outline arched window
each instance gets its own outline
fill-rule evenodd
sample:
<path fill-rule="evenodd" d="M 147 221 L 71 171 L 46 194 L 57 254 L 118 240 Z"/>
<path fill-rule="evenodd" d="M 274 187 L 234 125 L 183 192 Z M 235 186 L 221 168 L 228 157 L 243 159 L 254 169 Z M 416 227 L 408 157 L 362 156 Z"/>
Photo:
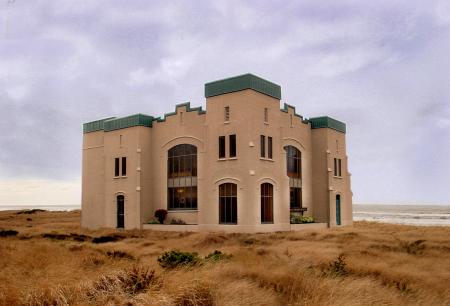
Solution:
<path fill-rule="evenodd" d="M 171 148 L 168 152 L 168 210 L 185 209 L 197 209 L 197 149 L 195 146 L 188 144 L 181 144 Z"/>
<path fill-rule="evenodd" d="M 224 183 L 219 186 L 219 223 L 224 224 L 237 224 L 237 185 L 232 183 Z"/>
<path fill-rule="evenodd" d="M 290 210 L 298 210 L 302 211 L 302 184 L 301 177 L 302 179 L 301 164 L 301 153 L 298 149 L 293 146 L 286 146 L 284 149 L 286 150 L 287 162 L 287 176 L 289 177 L 290 195 Z"/>
<path fill-rule="evenodd" d="M 269 183 L 265 183 L 261 184 L 261 223 L 273 223 L 273 185 Z"/>
<path fill-rule="evenodd" d="M 117 228 L 124 228 L 124 203 L 125 199 L 123 195 L 118 195 L 116 200 L 117 202 Z"/>

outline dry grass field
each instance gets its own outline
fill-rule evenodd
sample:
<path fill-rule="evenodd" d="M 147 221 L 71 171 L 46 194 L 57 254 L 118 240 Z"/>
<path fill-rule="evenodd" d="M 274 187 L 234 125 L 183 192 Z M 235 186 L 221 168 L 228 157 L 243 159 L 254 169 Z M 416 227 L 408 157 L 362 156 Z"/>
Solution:
<path fill-rule="evenodd" d="M 37 212 L 30 214 L 0 211 L 0 305 L 259 305 L 450 305 L 450 228 L 401 226 L 363 222 L 356 222 L 354 227 L 317 231 L 258 234 L 186 233 L 143 231 L 84 230 L 79 227 L 80 212 Z M 157 260 L 164 252 L 173 250 L 199 253 L 195 263 L 182 265 L 171 269 L 162 267 Z M 231 255 L 204 259 L 215 250 Z"/>

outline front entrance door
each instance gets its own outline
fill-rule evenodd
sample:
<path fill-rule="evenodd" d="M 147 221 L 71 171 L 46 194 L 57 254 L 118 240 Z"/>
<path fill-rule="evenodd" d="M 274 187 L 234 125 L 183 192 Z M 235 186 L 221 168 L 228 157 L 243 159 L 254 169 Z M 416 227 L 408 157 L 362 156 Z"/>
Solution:
<path fill-rule="evenodd" d="M 340 195 L 336 195 L 336 223 L 337 225 L 341 225 L 341 214 Z"/>
<path fill-rule="evenodd" d="M 118 195 L 117 198 L 117 228 L 124 228 L 124 196 L 122 195 Z"/>

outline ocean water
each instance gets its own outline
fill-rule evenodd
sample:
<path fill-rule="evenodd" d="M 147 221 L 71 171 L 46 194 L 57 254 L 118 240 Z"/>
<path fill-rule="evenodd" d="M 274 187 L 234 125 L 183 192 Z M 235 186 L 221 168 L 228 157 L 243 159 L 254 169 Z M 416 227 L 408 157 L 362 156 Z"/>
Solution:
<path fill-rule="evenodd" d="M 353 221 L 370 221 L 387 223 L 413 225 L 426 226 L 450 226 L 450 206 L 406 205 L 371 205 L 353 204 Z M 67 211 L 81 209 L 81 205 L 0 205 L 0 210 L 13 210 L 36 209 L 40 209 L 52 211 Z"/>
<path fill-rule="evenodd" d="M 0 205 L 0 211 L 5 210 L 22 210 L 35 209 L 39 209 L 53 211 L 69 211 L 74 210 L 81 209 L 81 205 Z"/>
<path fill-rule="evenodd" d="M 353 207 L 353 221 L 372 221 L 386 223 L 427 226 L 450 226 L 450 206 L 422 205 L 359 205 L 355 204 Z"/>

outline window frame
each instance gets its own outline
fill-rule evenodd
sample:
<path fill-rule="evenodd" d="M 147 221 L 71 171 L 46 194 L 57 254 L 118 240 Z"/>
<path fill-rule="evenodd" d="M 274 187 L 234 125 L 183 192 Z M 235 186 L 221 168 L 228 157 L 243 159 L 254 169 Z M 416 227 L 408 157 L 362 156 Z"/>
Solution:
<path fill-rule="evenodd" d="M 265 135 L 260 135 L 260 156 L 261 158 L 265 158 Z"/>
<path fill-rule="evenodd" d="M 115 166 L 114 170 L 115 168 L 114 173 L 114 177 L 119 177 L 120 175 L 120 158 L 115 158 L 115 163 L 114 168 Z"/>
<path fill-rule="evenodd" d="M 219 207 L 218 212 L 219 210 L 219 224 L 226 225 L 238 225 L 238 218 L 237 213 L 238 215 L 237 200 L 238 202 L 237 193 L 237 184 L 233 183 L 223 183 L 219 185 L 219 191 L 218 195 Z M 227 212 L 229 210 L 231 216 L 228 219 Z"/>
<path fill-rule="evenodd" d="M 274 217 L 273 204 L 274 196 L 273 191 L 274 189 L 272 184 L 265 182 L 267 183 L 262 183 L 260 186 L 260 200 L 261 224 L 273 224 L 274 222 Z M 265 219 L 267 215 L 271 216 L 270 217 L 269 219 Z M 267 214 L 267 210 L 270 212 Z"/>
<path fill-rule="evenodd" d="M 229 135 L 229 156 L 230 158 L 234 158 L 237 157 L 237 139 L 236 134 L 231 134 L 233 135 Z"/>
<path fill-rule="evenodd" d="M 219 143 L 218 154 L 218 158 L 221 159 L 226 158 L 226 137 L 224 136 L 219 136 Z"/>
<path fill-rule="evenodd" d="M 268 157 L 269 159 L 273 159 L 273 141 L 271 136 L 268 136 L 267 143 L 268 148 L 267 149 L 268 153 Z"/>

